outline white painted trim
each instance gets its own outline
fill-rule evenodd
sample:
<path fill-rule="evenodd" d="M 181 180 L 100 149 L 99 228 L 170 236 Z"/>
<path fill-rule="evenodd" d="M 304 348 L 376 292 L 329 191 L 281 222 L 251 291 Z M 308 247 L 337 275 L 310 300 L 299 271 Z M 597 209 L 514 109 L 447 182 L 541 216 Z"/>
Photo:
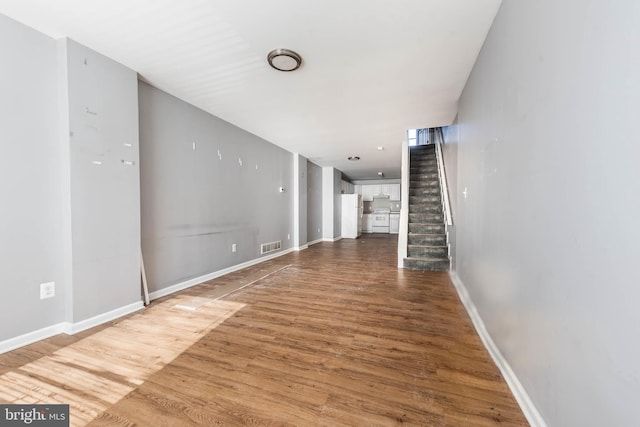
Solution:
<path fill-rule="evenodd" d="M 449 234 L 449 225 L 445 224 L 445 234 L 446 238 L 447 250 L 449 262 L 449 270 L 450 272 L 454 271 L 453 258 L 451 254 L 451 243 Z"/>
<path fill-rule="evenodd" d="M 58 335 L 63 333 L 71 335 L 91 328 L 116 319 L 134 312 L 143 309 L 144 305 L 142 301 L 136 302 L 110 311 L 76 323 L 67 322 L 63 322 L 34 331 L 0 342 L 0 354 Z"/>
<path fill-rule="evenodd" d="M 65 321 L 57 324 L 53 325 L 34 331 L 18 336 L 0 342 L 0 354 L 22 347 L 47 338 L 60 334 L 65 332 Z"/>
<path fill-rule="evenodd" d="M 150 299 L 154 300 L 174 293 L 225 275 L 260 263 L 269 260 L 279 257 L 294 251 L 296 249 L 292 248 L 286 250 L 252 260 L 204 275 L 193 278 L 159 290 L 150 293 Z"/>
<path fill-rule="evenodd" d="M 313 241 L 307 243 L 307 246 L 311 246 L 318 243 L 322 242 L 324 240 L 321 238 L 319 239 L 317 239 Z"/>
<path fill-rule="evenodd" d="M 484 345 L 487 350 L 496 364 L 528 421 L 532 427 L 547 427 L 547 425 L 528 394 L 525 389 L 491 337 L 485 325 L 468 293 L 467 289 L 455 271 L 450 271 L 449 275 L 459 297 L 472 321 L 474 326 Z"/>
<path fill-rule="evenodd" d="M 300 222 L 300 160 L 299 162 L 300 157 L 299 153 L 294 153 L 293 156 L 293 207 L 294 225 L 293 236 L 294 240 L 294 245 L 299 245 L 300 241 L 300 230 L 301 232 Z"/>
<path fill-rule="evenodd" d="M 408 246 L 408 226 L 409 194 L 410 167 L 409 160 L 409 146 L 407 140 L 402 140 L 401 167 L 401 206 L 398 239 L 397 260 L 398 268 L 404 268 L 404 260 L 407 256 Z"/>
<path fill-rule="evenodd" d="M 64 333 L 71 335 L 84 331 L 91 328 L 116 319 L 140 310 L 144 308 L 142 300 L 134 303 L 115 309 L 81 321 L 72 323 L 68 322 L 64 322 Z"/>
<path fill-rule="evenodd" d="M 295 247 L 294 250 L 296 251 L 300 251 L 308 249 L 308 244 L 304 244 L 306 245 L 303 245 L 299 247 Z"/>
<path fill-rule="evenodd" d="M 323 238 L 322 241 L 327 242 L 335 242 L 340 240 L 343 238 L 340 236 L 332 238 Z"/>
<path fill-rule="evenodd" d="M 446 225 L 453 225 L 453 222 L 450 203 L 448 187 L 442 150 L 441 146 L 444 142 L 444 136 L 441 126 L 433 133 L 437 133 L 439 137 L 434 141 L 435 147 L 437 164 L 439 175 L 443 209 Z"/>

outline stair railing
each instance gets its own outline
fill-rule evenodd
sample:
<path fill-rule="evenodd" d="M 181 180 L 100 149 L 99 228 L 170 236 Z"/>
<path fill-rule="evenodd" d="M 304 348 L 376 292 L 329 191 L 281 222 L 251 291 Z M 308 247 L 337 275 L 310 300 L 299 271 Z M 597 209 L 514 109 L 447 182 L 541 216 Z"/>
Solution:
<path fill-rule="evenodd" d="M 452 215 L 447 182 L 443 157 L 441 145 L 444 143 L 444 138 L 442 129 L 440 126 L 435 133 L 436 137 L 434 140 L 436 152 L 438 170 L 440 181 L 441 198 L 443 206 L 443 211 L 445 219 L 446 225 L 449 226 L 453 225 Z"/>
<path fill-rule="evenodd" d="M 398 268 L 404 268 L 404 259 L 407 257 L 408 245 L 409 195 L 409 181 L 410 177 L 409 152 L 409 145 L 407 140 L 403 140 L 402 145 L 401 170 L 401 201 L 400 218 L 398 240 Z"/>

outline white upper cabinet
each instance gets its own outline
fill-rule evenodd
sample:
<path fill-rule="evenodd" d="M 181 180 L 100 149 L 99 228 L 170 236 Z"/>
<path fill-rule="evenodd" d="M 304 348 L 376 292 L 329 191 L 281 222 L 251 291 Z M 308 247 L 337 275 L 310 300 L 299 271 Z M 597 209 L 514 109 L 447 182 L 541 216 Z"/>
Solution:
<path fill-rule="evenodd" d="M 389 196 L 390 200 L 400 200 L 400 188 L 401 188 L 400 184 L 365 184 L 361 185 L 355 185 L 355 192 L 362 195 L 364 201 L 372 201 L 373 197 L 381 195 Z"/>
<path fill-rule="evenodd" d="M 393 200 L 401 200 L 401 185 L 399 184 L 391 184 L 390 187 L 390 199 Z"/>
<path fill-rule="evenodd" d="M 373 192 L 373 185 L 362 185 L 362 196 L 364 201 L 372 201 L 374 193 Z"/>
<path fill-rule="evenodd" d="M 344 180 L 342 180 L 341 183 L 341 193 L 344 194 L 354 194 L 354 185 Z"/>

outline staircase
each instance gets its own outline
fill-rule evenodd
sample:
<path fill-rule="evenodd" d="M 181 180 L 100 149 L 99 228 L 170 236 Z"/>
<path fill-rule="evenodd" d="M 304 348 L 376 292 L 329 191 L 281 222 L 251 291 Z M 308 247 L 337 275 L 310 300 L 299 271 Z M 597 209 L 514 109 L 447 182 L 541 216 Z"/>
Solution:
<path fill-rule="evenodd" d="M 408 257 L 404 259 L 404 268 L 417 270 L 438 271 L 447 271 L 449 267 L 449 256 L 446 238 L 439 179 L 435 149 L 435 144 L 410 147 L 409 217 L 409 228 L 407 253 Z"/>

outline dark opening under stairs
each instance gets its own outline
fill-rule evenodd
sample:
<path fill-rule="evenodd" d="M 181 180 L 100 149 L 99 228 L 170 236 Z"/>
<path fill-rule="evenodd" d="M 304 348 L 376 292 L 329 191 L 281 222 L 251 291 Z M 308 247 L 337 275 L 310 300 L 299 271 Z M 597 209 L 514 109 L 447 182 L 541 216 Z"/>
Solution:
<path fill-rule="evenodd" d="M 442 206 L 440 186 L 436 156 L 434 144 L 410 147 L 409 213 L 407 258 L 404 259 L 404 268 L 416 270 L 437 271 L 447 271 L 449 267 L 449 257 Z"/>

